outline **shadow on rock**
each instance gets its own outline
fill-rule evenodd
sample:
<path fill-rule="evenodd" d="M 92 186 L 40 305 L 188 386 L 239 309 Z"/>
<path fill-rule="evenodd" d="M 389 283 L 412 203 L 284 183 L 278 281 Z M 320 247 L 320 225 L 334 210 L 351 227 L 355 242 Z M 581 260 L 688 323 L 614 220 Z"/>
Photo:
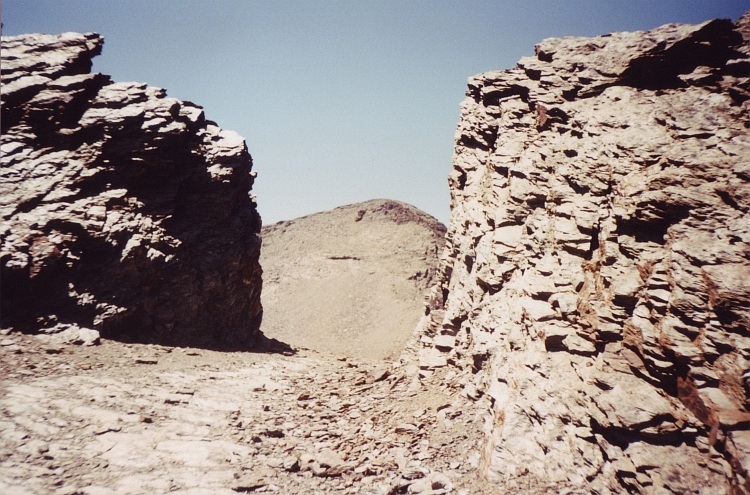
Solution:
<path fill-rule="evenodd" d="M 2 221 L 0 257 L 3 327 L 28 332 L 57 333 L 65 325 L 98 330 L 103 338 L 170 345 L 239 349 L 253 346 L 258 339 L 261 317 L 260 219 L 249 191 L 253 184 L 252 161 L 242 137 L 206 119 L 200 106 L 166 97 L 166 91 L 137 83 L 113 83 L 106 75 L 89 74 L 90 58 L 100 53 L 103 40 L 99 35 L 67 33 L 59 36 L 33 35 L 3 38 L 3 124 L 9 123 L 2 136 Z"/>

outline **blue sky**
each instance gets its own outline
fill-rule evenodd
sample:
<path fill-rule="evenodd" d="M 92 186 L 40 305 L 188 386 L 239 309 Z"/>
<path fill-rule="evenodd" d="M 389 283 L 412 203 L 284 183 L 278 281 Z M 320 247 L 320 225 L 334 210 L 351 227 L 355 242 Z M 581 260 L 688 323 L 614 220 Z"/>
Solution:
<path fill-rule="evenodd" d="M 259 175 L 254 189 L 265 224 L 368 199 L 387 198 L 409 202 L 447 223 L 449 215 L 449 195 L 446 177 L 450 170 L 454 133 L 468 77 L 480 72 L 513 67 L 520 57 L 533 54 L 534 44 L 547 37 L 596 35 L 611 32 L 649 29 L 670 22 L 696 23 L 715 17 L 736 18 L 750 8 L 750 0 L 556 0 L 496 1 L 336 0 L 320 1 L 184 0 L 5 0 L 2 4 L 3 35 L 34 32 L 95 31 L 105 36 L 104 53 L 94 60 L 94 70 L 112 75 L 115 81 L 139 81 L 168 89 L 169 95 L 204 106 L 207 117 L 245 137 Z"/>

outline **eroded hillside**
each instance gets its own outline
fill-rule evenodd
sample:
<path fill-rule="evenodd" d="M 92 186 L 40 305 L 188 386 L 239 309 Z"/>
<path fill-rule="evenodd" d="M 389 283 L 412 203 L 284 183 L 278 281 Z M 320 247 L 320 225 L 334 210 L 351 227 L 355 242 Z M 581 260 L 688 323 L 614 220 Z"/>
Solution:
<path fill-rule="evenodd" d="M 750 15 L 735 22 L 717 20 L 695 26 L 667 25 L 653 31 L 546 40 L 514 69 L 473 76 L 462 108 L 451 175 L 452 215 L 437 275 L 432 268 L 442 232 L 438 223 L 405 205 L 381 200 L 273 225 L 263 231 L 266 267 L 269 334 L 283 340 L 318 338 L 298 351 L 265 338 L 254 354 L 105 340 L 98 347 L 85 325 L 99 326 L 106 335 L 168 341 L 171 335 L 212 342 L 250 341 L 258 337 L 258 219 L 250 197 L 249 157 L 241 140 L 205 121 L 199 109 L 146 86 L 112 84 L 103 76 L 88 74 L 90 59 L 102 45 L 97 35 L 63 35 L 31 43 L 32 57 L 45 42 L 57 47 L 41 65 L 4 59 L 15 39 L 3 39 L 3 300 L 19 323 L 0 332 L 0 492 L 12 494 L 123 495 L 146 493 L 219 494 L 245 492 L 383 494 L 750 494 L 750 309 L 750 167 Z M 401 329 L 387 349 L 367 339 L 385 323 L 418 319 L 417 294 L 434 282 L 422 318 L 399 360 L 388 361 L 349 357 L 393 355 Z M 42 74 L 5 78 L 19 68 L 45 68 Z M 145 325 L 143 334 L 129 335 L 124 320 Z M 150 188 L 138 189 L 151 169 L 158 171 Z M 52 155 L 38 144 L 63 143 Z M 166 186 L 174 195 L 156 196 L 156 187 Z M 63 180 L 49 181 L 49 172 L 58 170 Z"/>
<path fill-rule="evenodd" d="M 434 218 L 410 205 L 390 200 L 371 200 L 264 227 L 261 234 L 263 241 L 261 260 L 264 272 L 262 300 L 264 311 L 262 329 L 265 335 L 294 345 L 346 356 L 375 359 L 396 358 L 411 335 L 423 311 L 424 293 L 435 283 L 439 253 L 443 247 L 445 227 Z"/>

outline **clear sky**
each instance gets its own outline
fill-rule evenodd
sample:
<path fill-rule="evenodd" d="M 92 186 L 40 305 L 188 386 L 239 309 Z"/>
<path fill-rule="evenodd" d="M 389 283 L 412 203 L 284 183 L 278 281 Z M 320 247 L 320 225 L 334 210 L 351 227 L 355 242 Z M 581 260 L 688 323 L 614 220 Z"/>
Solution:
<path fill-rule="evenodd" d="M 94 70 L 111 75 L 115 81 L 139 81 L 168 89 L 168 95 L 202 105 L 208 118 L 245 137 L 259 175 L 254 188 L 265 224 L 368 199 L 385 198 L 409 202 L 447 223 L 449 212 L 447 176 L 451 168 L 453 137 L 468 77 L 480 72 L 513 67 L 520 57 L 532 55 L 534 44 L 547 37 L 599 35 L 612 31 L 646 30 L 669 22 L 695 23 L 718 17 L 735 19 L 750 8 L 750 0 L 497 0 L 493 1 L 341 0 L 5 0 L 2 4 L 3 35 L 39 32 L 54 34 L 67 31 L 98 32 L 105 37 L 104 53 L 94 60 Z"/>

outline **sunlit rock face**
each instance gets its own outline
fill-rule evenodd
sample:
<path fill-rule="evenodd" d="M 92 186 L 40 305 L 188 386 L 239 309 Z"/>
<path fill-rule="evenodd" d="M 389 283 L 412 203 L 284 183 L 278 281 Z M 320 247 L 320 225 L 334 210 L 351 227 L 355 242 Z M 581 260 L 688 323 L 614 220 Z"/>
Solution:
<path fill-rule="evenodd" d="M 750 16 L 736 22 L 717 20 L 697 25 L 667 25 L 648 32 L 618 33 L 592 38 L 548 39 L 537 45 L 535 57 L 523 58 L 513 70 L 487 72 L 471 78 L 458 125 L 451 182 L 452 211 L 439 281 L 420 327 L 422 368 L 455 366 L 464 371 L 465 393 L 487 407 L 483 468 L 491 480 L 530 475 L 546 483 L 587 487 L 594 493 L 747 493 L 750 486 L 750 419 L 748 398 L 750 351 L 750 51 Z"/>
<path fill-rule="evenodd" d="M 2 151 L 0 257 L 2 272 L 2 325 L 18 330 L 47 332 L 97 330 L 105 337 L 169 344 L 242 347 L 254 344 L 262 313 L 260 304 L 261 270 L 258 262 L 260 219 L 249 192 L 253 182 L 252 161 L 242 137 L 207 120 L 200 106 L 166 97 L 165 90 L 138 83 L 114 83 L 106 74 L 90 73 L 91 59 L 102 51 L 103 39 L 97 34 L 66 33 L 58 36 L 28 35 L 2 38 Z"/>

